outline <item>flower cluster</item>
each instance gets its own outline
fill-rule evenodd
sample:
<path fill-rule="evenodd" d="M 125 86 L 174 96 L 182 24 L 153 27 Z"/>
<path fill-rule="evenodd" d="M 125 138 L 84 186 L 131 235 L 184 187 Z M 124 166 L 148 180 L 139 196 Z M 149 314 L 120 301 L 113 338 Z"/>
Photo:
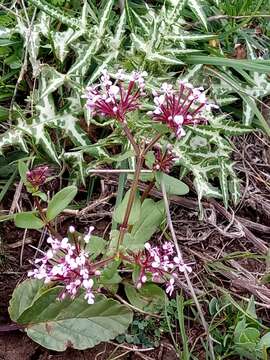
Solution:
<path fill-rule="evenodd" d="M 112 82 L 107 70 L 103 70 L 103 74 L 101 77 L 101 83 L 87 88 L 86 93 L 83 97 L 87 99 L 86 105 L 92 115 L 97 114 L 114 118 L 121 122 L 125 122 L 126 121 L 125 117 L 127 113 L 136 110 L 139 106 L 139 99 L 141 95 L 144 95 L 144 89 L 145 85 L 144 78 L 147 74 L 146 72 L 141 73 L 135 71 L 129 76 L 120 69 L 116 75 L 116 80 Z M 124 81 L 128 80 L 128 84 L 125 88 Z"/>
<path fill-rule="evenodd" d="M 144 251 L 134 255 L 134 262 L 140 267 L 140 271 L 136 286 L 140 289 L 145 282 L 150 278 L 154 282 L 166 282 L 166 294 L 167 292 L 170 296 L 174 290 L 174 285 L 177 272 L 190 272 L 192 271 L 191 267 L 187 265 L 180 259 L 175 255 L 175 251 L 174 246 L 170 242 L 166 242 L 159 247 L 157 246 L 152 247 L 150 243 L 146 243 Z"/>
<path fill-rule="evenodd" d="M 94 286 L 99 289 L 101 285 L 99 284 L 101 272 L 114 257 L 103 259 L 94 263 L 92 262 L 86 249 L 86 245 L 91 239 L 91 234 L 94 227 L 90 227 L 88 233 L 83 236 L 76 232 L 72 225 L 69 229 L 69 236 L 60 240 L 56 238 L 50 237 L 46 240 L 51 249 L 44 253 L 44 256 L 35 260 L 36 268 L 28 272 L 28 276 L 44 281 L 44 283 L 59 282 L 65 286 L 57 299 L 62 300 L 68 296 L 74 300 L 81 288 L 85 293 L 85 298 L 89 304 L 93 304 L 95 297 L 93 291 Z M 166 242 L 160 246 L 152 246 L 146 242 L 144 250 L 136 253 L 131 253 L 127 256 L 121 254 L 122 259 L 130 264 L 139 266 L 140 270 L 138 278 L 135 284 L 137 288 L 141 288 L 143 284 L 150 280 L 157 283 L 166 282 L 166 291 L 170 296 L 174 290 L 175 280 L 179 272 L 192 272 L 191 267 L 187 265 L 175 255 L 174 247 L 170 242 Z"/>
<path fill-rule="evenodd" d="M 27 181 L 34 187 L 38 187 L 44 184 L 47 179 L 49 175 L 49 167 L 47 166 L 39 166 L 31 170 L 27 171 L 26 176 Z"/>
<path fill-rule="evenodd" d="M 169 173 L 171 170 L 177 157 L 169 146 L 168 146 L 164 153 L 160 148 L 155 149 L 155 154 L 154 152 L 155 157 L 155 161 L 153 167 L 154 170 L 161 171 L 167 173 Z"/>
<path fill-rule="evenodd" d="M 160 91 L 153 91 L 155 107 L 154 111 L 148 114 L 152 115 L 154 120 L 166 123 L 175 133 L 178 138 L 185 136 L 185 130 L 183 129 L 183 125 L 194 125 L 208 122 L 207 121 L 202 114 L 202 109 L 208 109 L 215 108 L 217 105 L 211 104 L 207 101 L 203 87 L 197 88 L 191 84 L 180 81 L 179 83 L 179 87 L 176 91 L 171 84 L 164 83 L 161 87 Z"/>
<path fill-rule="evenodd" d="M 89 242 L 93 228 L 94 227 L 89 227 L 89 232 L 82 238 L 75 236 L 75 229 L 72 225 L 69 230 L 71 239 L 72 237 L 74 241 L 72 244 L 67 237 L 60 240 L 50 237 L 46 241 L 51 247 L 44 255 L 43 257 L 35 260 L 37 268 L 29 272 L 28 276 L 38 279 L 44 279 L 44 283 L 55 282 L 60 282 L 64 284 L 64 289 L 59 296 L 59 299 L 63 299 L 68 295 L 73 299 L 81 288 L 85 290 L 85 298 L 89 304 L 94 304 L 94 295 L 92 291 L 94 283 L 93 276 L 100 276 L 100 272 L 95 265 L 91 264 L 88 253 L 85 250 L 85 244 Z"/>

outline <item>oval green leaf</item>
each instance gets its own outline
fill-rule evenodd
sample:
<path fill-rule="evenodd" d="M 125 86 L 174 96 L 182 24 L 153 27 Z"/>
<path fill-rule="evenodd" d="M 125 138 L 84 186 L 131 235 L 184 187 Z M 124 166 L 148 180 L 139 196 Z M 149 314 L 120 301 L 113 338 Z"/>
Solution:
<path fill-rule="evenodd" d="M 43 221 L 36 216 L 36 215 L 31 212 L 22 212 L 15 215 L 15 225 L 20 228 L 31 229 L 41 229 L 44 225 Z"/>
<path fill-rule="evenodd" d="M 9 305 L 9 313 L 11 320 L 16 321 L 28 307 L 30 307 L 39 292 L 43 286 L 43 281 L 35 279 L 27 279 L 17 286 L 13 292 L 12 298 Z"/>
<path fill-rule="evenodd" d="M 62 290 L 62 287 L 54 287 L 44 292 L 34 302 L 31 307 L 26 309 L 17 320 L 18 323 L 26 326 L 26 332 L 30 338 L 39 344 L 49 349 L 57 351 L 63 351 L 70 347 L 81 350 L 93 347 L 101 342 L 106 342 L 125 332 L 132 320 L 133 314 L 130 309 L 114 300 L 108 299 L 102 295 L 96 295 L 95 303 L 90 306 L 84 298 L 84 292 L 74 299 L 67 299 L 63 301 L 58 301 L 57 299 Z"/>
<path fill-rule="evenodd" d="M 159 313 L 165 307 L 165 303 L 168 299 L 163 289 L 162 289 L 157 285 L 153 283 L 145 283 L 141 289 L 136 289 L 133 285 L 125 284 L 125 292 L 128 299 L 131 304 L 141 310 L 150 312 L 155 313 Z"/>
<path fill-rule="evenodd" d="M 156 184 L 158 188 L 160 188 L 161 178 L 164 183 L 166 190 L 167 193 L 173 195 L 184 195 L 188 193 L 189 191 L 189 187 L 183 182 L 182 181 L 171 176 L 161 172 L 157 172 L 156 175 Z"/>
<path fill-rule="evenodd" d="M 68 186 L 60 191 L 56 194 L 54 196 L 48 204 L 48 208 L 47 211 L 46 216 L 49 221 L 53 219 L 65 209 L 71 202 L 75 197 L 77 193 L 77 187 L 75 186 Z"/>

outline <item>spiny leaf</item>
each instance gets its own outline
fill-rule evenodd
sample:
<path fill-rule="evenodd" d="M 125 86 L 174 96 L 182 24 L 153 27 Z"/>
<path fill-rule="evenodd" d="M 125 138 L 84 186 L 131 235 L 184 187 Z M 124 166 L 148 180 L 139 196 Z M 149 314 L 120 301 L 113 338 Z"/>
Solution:
<path fill-rule="evenodd" d="M 152 52 L 152 53 L 147 55 L 147 60 L 152 61 L 156 61 L 167 64 L 174 65 L 183 65 L 184 63 L 176 58 L 168 56 L 169 55 L 164 55 L 157 53 Z"/>
<path fill-rule="evenodd" d="M 202 7 L 201 0 L 189 0 L 188 3 L 188 4 L 190 8 L 198 19 L 201 21 L 204 26 L 206 30 L 208 30 L 207 21 L 207 20 L 206 16 Z"/>
<path fill-rule="evenodd" d="M 205 35 L 207 34 L 186 34 L 184 33 L 183 35 L 179 35 L 169 34 L 164 37 L 168 40 L 171 40 L 175 42 L 179 41 L 184 43 L 186 42 L 201 41 L 205 41 L 219 37 L 217 35 L 213 34 Z"/>
<path fill-rule="evenodd" d="M 29 0 L 30 4 L 31 3 L 52 17 L 56 19 L 66 25 L 69 26 L 75 30 L 80 30 L 81 28 L 81 24 L 79 20 L 74 18 L 70 17 L 62 12 L 60 9 L 55 7 L 47 2 L 43 0 Z"/>

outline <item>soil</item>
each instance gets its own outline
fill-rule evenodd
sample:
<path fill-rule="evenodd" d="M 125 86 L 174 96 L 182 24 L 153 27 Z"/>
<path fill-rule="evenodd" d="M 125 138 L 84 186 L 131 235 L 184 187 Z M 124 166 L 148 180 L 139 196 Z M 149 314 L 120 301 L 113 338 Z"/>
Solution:
<path fill-rule="evenodd" d="M 60 353 L 46 350 L 33 342 L 24 334 L 16 331 L 16 332 L 11 333 L 0 336 L 0 360 L 107 360 L 111 356 L 116 357 L 127 352 L 127 350 L 123 349 L 115 351 L 116 347 L 109 344 L 101 344 L 92 349 L 81 351 L 70 349 L 64 352 Z M 177 360 L 174 350 L 163 347 L 154 352 L 147 352 L 147 356 L 151 359 L 173 360 Z M 132 352 L 130 352 L 120 358 L 124 360 L 141 360 L 142 357 Z"/>

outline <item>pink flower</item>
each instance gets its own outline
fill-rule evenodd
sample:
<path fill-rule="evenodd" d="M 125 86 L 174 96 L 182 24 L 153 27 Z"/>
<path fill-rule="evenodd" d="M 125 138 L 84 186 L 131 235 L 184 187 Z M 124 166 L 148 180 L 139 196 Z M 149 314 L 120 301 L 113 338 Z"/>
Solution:
<path fill-rule="evenodd" d="M 154 120 L 166 123 L 175 133 L 178 138 L 179 138 L 185 135 L 184 125 L 195 125 L 208 122 L 201 113 L 204 108 L 209 109 L 216 106 L 209 103 L 207 101 L 203 88 L 195 88 L 189 83 L 180 82 L 178 90 L 176 92 L 171 86 L 166 83 L 163 84 L 159 92 L 153 91 L 154 98 L 154 102 L 156 106 L 153 112 L 150 112 Z"/>
<path fill-rule="evenodd" d="M 184 272 L 185 270 L 189 272 L 192 271 L 191 267 L 183 263 L 175 254 L 175 250 L 174 245 L 170 242 L 166 242 L 159 246 L 151 246 L 151 244 L 147 242 L 145 245 L 145 251 L 141 251 L 136 254 L 132 254 L 133 258 L 133 262 L 140 267 L 140 272 L 138 278 L 136 282 L 136 286 L 139 290 L 147 280 L 151 280 L 154 282 L 160 283 L 165 282 L 166 284 L 166 293 L 171 296 L 174 290 L 175 284 L 175 278 L 178 276 L 179 272 Z"/>
<path fill-rule="evenodd" d="M 27 171 L 26 176 L 28 182 L 31 183 L 32 186 L 37 187 L 38 187 L 44 184 L 49 175 L 49 168 L 50 167 L 42 165 L 44 166 L 39 166 L 31 170 Z"/>
<path fill-rule="evenodd" d="M 164 173 L 168 173 L 170 172 L 177 157 L 168 147 L 164 153 L 158 148 L 155 151 L 155 162 L 153 166 L 153 169 L 159 171 L 166 172 Z"/>
<path fill-rule="evenodd" d="M 43 257 L 35 261 L 37 268 L 29 272 L 27 276 L 39 279 L 43 279 L 45 283 L 52 282 L 61 282 L 65 287 L 59 296 L 60 301 L 68 295 L 72 298 L 74 298 L 81 287 L 85 290 L 85 298 L 88 302 L 90 304 L 94 303 L 94 295 L 92 292 L 92 288 L 94 284 L 92 277 L 98 277 L 101 273 L 96 268 L 95 264 L 92 264 L 87 253 L 84 249 L 84 244 L 82 245 L 75 236 L 75 227 L 69 232 L 73 234 L 74 245 L 70 243 L 68 238 L 63 238 L 60 242 L 60 240 L 49 237 L 47 243 L 51 245 L 51 248 L 45 253 Z M 87 242 L 90 240 L 91 234 L 93 227 L 90 227 L 89 232 L 85 235 Z M 38 266 L 39 262 L 42 264 Z"/>
<path fill-rule="evenodd" d="M 144 77 L 147 73 L 133 72 L 130 77 L 121 70 L 116 74 L 117 80 L 113 83 L 111 80 L 107 70 L 104 70 L 101 79 L 101 83 L 87 88 L 86 93 L 83 97 L 87 99 L 86 106 L 94 116 L 96 114 L 116 119 L 121 122 L 125 122 L 126 113 L 136 110 L 139 106 L 139 97 L 144 94 L 143 91 L 145 85 L 144 82 Z M 128 85 L 124 87 L 124 80 L 128 80 Z"/>

